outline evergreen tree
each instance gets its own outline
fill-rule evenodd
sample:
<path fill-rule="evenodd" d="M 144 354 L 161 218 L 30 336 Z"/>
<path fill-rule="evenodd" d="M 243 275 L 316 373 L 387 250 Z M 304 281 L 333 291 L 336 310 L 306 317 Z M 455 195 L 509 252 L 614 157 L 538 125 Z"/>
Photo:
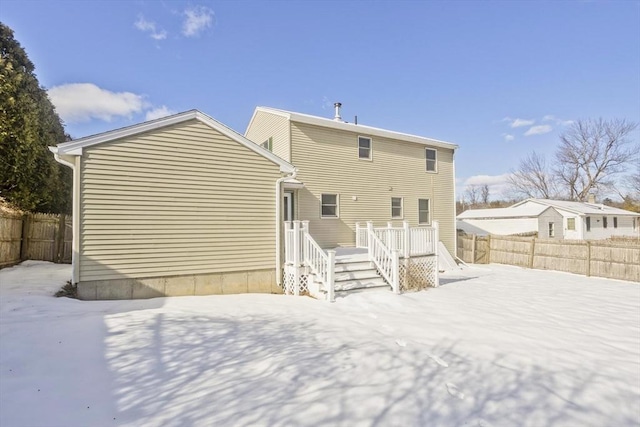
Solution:
<path fill-rule="evenodd" d="M 40 86 L 34 71 L 34 66 L 21 46 L 14 38 L 13 31 L 7 26 L 0 22 L 0 195 L 20 209 L 39 212 L 60 213 L 69 213 L 71 209 L 71 187 L 72 173 L 70 169 L 56 162 L 47 147 L 70 139 L 65 133 L 61 121 L 47 95 L 45 89 Z"/>

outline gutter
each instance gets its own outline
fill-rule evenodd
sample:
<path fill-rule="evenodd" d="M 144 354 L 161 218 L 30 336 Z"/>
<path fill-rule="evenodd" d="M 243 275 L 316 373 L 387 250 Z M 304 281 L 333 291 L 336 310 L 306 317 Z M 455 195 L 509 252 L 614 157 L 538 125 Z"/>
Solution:
<path fill-rule="evenodd" d="M 286 180 L 291 178 L 294 179 L 297 177 L 298 169 L 294 167 L 294 170 L 288 175 L 280 178 L 276 180 L 275 189 L 275 211 L 276 243 L 276 283 L 281 286 L 282 282 L 282 272 L 281 235 L 282 226 L 281 221 L 282 216 L 281 212 L 282 198 L 282 183 Z"/>
<path fill-rule="evenodd" d="M 58 147 L 51 147 L 50 145 L 49 149 L 54 155 L 55 160 L 59 163 L 72 169 L 73 173 L 72 196 L 72 264 L 71 284 L 77 284 L 79 279 L 78 261 L 79 247 L 79 200 L 78 196 L 79 182 L 79 174 L 75 164 L 60 157 Z"/>

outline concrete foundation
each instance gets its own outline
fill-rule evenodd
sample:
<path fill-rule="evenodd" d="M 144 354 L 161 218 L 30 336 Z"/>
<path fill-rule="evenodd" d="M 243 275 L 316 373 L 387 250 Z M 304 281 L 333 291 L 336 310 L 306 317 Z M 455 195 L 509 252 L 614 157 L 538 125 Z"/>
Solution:
<path fill-rule="evenodd" d="M 139 278 L 87 281 L 78 282 L 78 297 L 83 300 L 108 300 L 141 299 L 170 296 L 216 295 L 227 294 L 254 293 L 273 293 L 282 294 L 282 289 L 275 283 L 275 269 L 264 270 L 202 274 L 146 278 Z"/>

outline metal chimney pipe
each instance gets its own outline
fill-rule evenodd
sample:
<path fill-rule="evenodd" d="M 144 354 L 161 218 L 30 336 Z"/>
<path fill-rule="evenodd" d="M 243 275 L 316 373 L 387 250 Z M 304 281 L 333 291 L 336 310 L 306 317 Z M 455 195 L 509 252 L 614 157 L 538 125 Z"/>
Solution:
<path fill-rule="evenodd" d="M 340 109 L 342 105 L 340 102 L 336 102 L 335 104 L 334 102 L 335 114 L 334 120 L 337 121 L 342 121 L 342 119 L 340 113 Z"/>

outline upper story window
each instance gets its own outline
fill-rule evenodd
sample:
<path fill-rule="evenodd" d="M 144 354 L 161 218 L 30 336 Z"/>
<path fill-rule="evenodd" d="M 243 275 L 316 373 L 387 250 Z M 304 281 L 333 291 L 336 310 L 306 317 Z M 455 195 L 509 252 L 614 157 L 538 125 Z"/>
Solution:
<path fill-rule="evenodd" d="M 372 142 L 371 138 L 360 136 L 358 138 L 358 155 L 359 159 L 363 159 L 370 160 L 372 159 Z"/>
<path fill-rule="evenodd" d="M 391 215 L 392 219 L 402 219 L 403 217 L 403 198 L 397 197 L 392 197 L 391 200 Z"/>
<path fill-rule="evenodd" d="M 321 218 L 339 218 L 339 194 L 321 194 Z"/>
<path fill-rule="evenodd" d="M 272 137 L 269 138 L 260 145 L 264 148 L 265 148 L 270 151 L 273 151 L 273 144 Z"/>
<path fill-rule="evenodd" d="M 575 230 L 575 218 L 567 218 L 567 229 L 573 231 Z"/>
<path fill-rule="evenodd" d="M 603 228 L 607 228 L 608 226 L 608 219 L 605 215 L 603 218 Z"/>
<path fill-rule="evenodd" d="M 430 200 L 428 199 L 420 199 L 418 200 L 419 210 L 418 215 L 419 223 L 422 224 L 430 224 Z"/>
<path fill-rule="evenodd" d="M 426 167 L 426 171 L 429 172 L 437 172 L 437 150 L 429 148 L 425 148 Z"/>
<path fill-rule="evenodd" d="M 618 228 L 618 222 L 617 217 L 613 217 L 613 226 L 614 228 Z"/>

